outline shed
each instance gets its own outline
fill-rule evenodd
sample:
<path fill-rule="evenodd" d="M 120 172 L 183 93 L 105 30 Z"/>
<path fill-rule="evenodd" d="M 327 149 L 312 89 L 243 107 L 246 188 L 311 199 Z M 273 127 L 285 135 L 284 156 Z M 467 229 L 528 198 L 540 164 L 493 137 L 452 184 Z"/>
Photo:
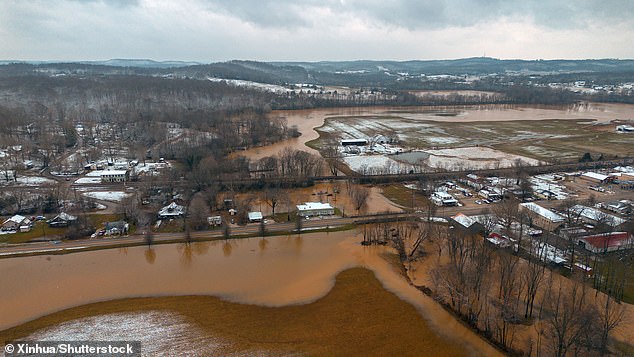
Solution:
<path fill-rule="evenodd" d="M 253 223 L 254 222 L 260 222 L 263 220 L 263 216 L 262 212 L 257 211 L 255 212 L 249 212 L 248 214 L 248 218 L 249 222 Z"/>

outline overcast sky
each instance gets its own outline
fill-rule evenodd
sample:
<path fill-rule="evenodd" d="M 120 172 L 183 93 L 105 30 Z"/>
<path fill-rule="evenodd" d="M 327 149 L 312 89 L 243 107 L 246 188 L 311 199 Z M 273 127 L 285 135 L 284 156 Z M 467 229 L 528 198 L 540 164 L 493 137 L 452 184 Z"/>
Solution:
<path fill-rule="evenodd" d="M 147 58 L 157 60 L 188 60 L 212 62 L 234 59 L 316 61 L 323 60 L 385 59 L 399 60 L 460 58 L 481 56 L 530 59 L 634 58 L 634 1 L 626 0 L 183 0 L 0 0 L 0 60 L 101 60 L 115 58 Z"/>

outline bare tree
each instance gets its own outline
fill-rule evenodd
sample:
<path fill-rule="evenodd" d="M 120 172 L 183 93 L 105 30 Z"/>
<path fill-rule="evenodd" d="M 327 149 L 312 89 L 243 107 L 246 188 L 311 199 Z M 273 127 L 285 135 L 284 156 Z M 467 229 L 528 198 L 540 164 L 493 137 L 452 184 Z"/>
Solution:
<path fill-rule="evenodd" d="M 196 194 L 190 203 L 187 211 L 188 221 L 188 226 L 195 230 L 200 230 L 204 228 L 208 225 L 207 219 L 209 215 L 209 208 L 205 200 L 201 194 Z"/>
<path fill-rule="evenodd" d="M 370 194 L 370 190 L 366 187 L 361 186 L 357 185 L 350 185 L 348 190 L 348 194 L 355 210 L 357 211 L 357 215 L 359 214 L 360 210 L 365 204 Z"/>

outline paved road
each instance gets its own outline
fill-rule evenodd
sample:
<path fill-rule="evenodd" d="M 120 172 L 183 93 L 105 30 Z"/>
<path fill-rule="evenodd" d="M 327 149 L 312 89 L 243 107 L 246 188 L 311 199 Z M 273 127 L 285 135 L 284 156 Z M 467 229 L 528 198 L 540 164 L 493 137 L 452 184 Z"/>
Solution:
<path fill-rule="evenodd" d="M 98 238 L 67 241 L 55 241 L 30 243 L 0 246 L 0 258 L 6 258 L 31 255 L 69 253 L 75 251 L 102 249 L 124 245 L 144 245 L 144 236 L 139 234 L 115 238 Z M 395 213 L 391 214 L 370 216 L 320 219 L 305 220 L 302 224 L 302 232 L 320 229 L 332 229 L 356 223 L 360 220 L 385 220 L 406 219 L 416 215 L 406 213 Z M 252 224 L 252 225 L 232 227 L 230 232 L 232 237 L 260 234 L 260 224 Z M 191 232 L 192 240 L 210 240 L 224 237 L 222 228 L 208 231 Z M 273 223 L 265 225 L 266 233 L 277 233 L 290 232 L 296 230 L 296 223 Z M 154 243 L 184 241 L 185 237 L 184 232 L 176 233 L 159 233 L 154 235 Z"/>

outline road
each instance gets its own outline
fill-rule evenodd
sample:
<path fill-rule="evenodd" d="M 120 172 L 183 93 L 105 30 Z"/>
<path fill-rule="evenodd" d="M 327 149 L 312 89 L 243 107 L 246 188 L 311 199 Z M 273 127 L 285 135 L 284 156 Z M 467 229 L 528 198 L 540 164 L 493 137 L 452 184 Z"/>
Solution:
<path fill-rule="evenodd" d="M 6 258 L 30 255 L 60 254 L 73 252 L 108 248 L 113 247 L 145 244 L 144 236 L 140 234 L 113 238 L 95 238 L 65 241 L 55 241 L 39 242 L 0 246 L 0 258 Z M 302 232 L 308 232 L 312 230 L 327 229 L 333 229 L 353 224 L 360 221 L 406 220 L 417 215 L 409 213 L 393 213 L 379 215 L 352 217 L 342 217 L 306 220 L 302 222 Z M 253 224 L 245 226 L 231 227 L 231 238 L 246 236 L 256 236 L 260 234 L 260 224 Z M 201 241 L 222 238 L 224 234 L 222 229 L 192 232 L 190 237 L 195 241 Z M 289 223 L 273 223 L 264 225 L 267 233 L 280 233 L 296 231 L 296 225 L 293 221 Z M 183 232 L 176 233 L 154 233 L 154 244 L 179 241 L 184 241 L 185 237 Z"/>

